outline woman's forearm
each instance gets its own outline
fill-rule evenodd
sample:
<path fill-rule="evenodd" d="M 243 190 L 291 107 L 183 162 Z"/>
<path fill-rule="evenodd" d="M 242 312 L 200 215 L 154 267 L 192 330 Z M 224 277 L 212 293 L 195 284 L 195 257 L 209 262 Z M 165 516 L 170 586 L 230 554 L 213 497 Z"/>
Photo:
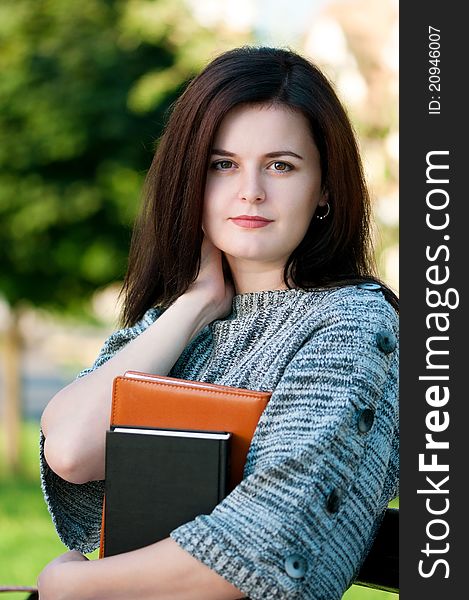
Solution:
<path fill-rule="evenodd" d="M 54 586 L 57 590 L 55 600 L 132 600 L 143 600 L 232 600 L 245 597 L 243 593 L 219 575 L 178 546 L 170 537 L 153 545 L 131 552 L 98 560 L 83 562 L 70 562 L 63 564 L 53 578 Z"/>
<path fill-rule="evenodd" d="M 186 346 L 209 321 L 207 306 L 200 296 L 182 296 L 139 336 L 130 342 L 105 364 L 86 376 L 76 380 L 56 394 L 46 407 L 41 420 L 41 426 L 46 439 L 45 454 L 49 466 L 63 478 L 74 483 L 83 483 L 104 478 L 104 464 L 105 432 L 108 428 L 111 408 L 113 379 L 127 370 L 134 370 L 164 375 L 168 373 Z"/>

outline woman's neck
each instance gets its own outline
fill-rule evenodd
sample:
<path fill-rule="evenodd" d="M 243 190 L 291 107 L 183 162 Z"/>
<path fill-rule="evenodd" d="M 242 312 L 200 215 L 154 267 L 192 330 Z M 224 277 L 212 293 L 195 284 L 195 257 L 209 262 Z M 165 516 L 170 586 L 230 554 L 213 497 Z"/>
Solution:
<path fill-rule="evenodd" d="M 232 257 L 225 257 L 229 265 L 235 289 L 235 294 L 241 294 L 269 290 L 276 290 L 289 289 L 283 280 L 283 271 L 284 265 L 279 266 L 278 264 L 266 263 L 261 263 L 252 261 L 236 259 Z"/>

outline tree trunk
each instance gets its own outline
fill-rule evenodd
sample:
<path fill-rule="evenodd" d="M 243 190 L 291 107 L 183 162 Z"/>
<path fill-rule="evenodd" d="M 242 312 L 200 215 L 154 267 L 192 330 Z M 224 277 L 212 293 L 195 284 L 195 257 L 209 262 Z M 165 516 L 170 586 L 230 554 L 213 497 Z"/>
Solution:
<path fill-rule="evenodd" d="M 8 473 L 13 474 L 18 473 L 20 466 L 20 435 L 21 413 L 21 338 L 19 326 L 19 311 L 12 308 L 4 340 L 4 371 L 3 376 L 4 388 L 3 419 L 6 469 Z"/>

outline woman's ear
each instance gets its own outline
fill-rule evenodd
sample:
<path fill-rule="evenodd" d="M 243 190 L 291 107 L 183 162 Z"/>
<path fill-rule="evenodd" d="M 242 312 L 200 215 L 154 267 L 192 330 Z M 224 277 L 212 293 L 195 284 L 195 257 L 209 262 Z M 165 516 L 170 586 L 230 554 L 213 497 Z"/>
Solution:
<path fill-rule="evenodd" d="M 321 196 L 318 205 L 320 206 L 324 206 L 328 203 L 329 197 L 329 192 L 324 186 L 321 190 Z"/>

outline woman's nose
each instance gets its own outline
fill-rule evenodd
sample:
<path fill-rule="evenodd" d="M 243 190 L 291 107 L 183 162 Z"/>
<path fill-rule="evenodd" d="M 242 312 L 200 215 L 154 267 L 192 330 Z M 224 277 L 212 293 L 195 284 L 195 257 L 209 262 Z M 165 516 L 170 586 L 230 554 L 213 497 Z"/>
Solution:
<path fill-rule="evenodd" d="M 239 199 L 250 202 L 257 202 L 265 200 L 266 195 L 264 186 L 263 186 L 260 175 L 256 173 L 246 173 L 240 180 L 240 184 L 238 193 Z"/>

